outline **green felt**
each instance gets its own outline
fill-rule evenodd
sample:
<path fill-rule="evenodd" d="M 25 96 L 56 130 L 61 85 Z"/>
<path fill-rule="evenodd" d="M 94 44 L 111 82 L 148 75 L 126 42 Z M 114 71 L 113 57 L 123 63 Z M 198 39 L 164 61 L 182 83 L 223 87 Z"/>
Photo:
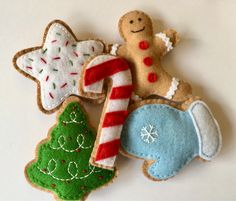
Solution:
<path fill-rule="evenodd" d="M 29 164 L 26 168 L 26 173 L 30 181 L 35 185 L 46 190 L 52 191 L 59 199 L 66 200 L 80 200 L 91 191 L 107 183 L 114 178 L 116 172 L 95 167 L 89 165 L 89 160 L 95 140 L 95 136 L 90 128 L 89 128 L 86 117 L 83 112 L 78 102 L 70 102 L 59 117 L 59 122 L 52 130 L 50 134 L 50 139 L 41 143 L 38 148 L 37 160 Z"/>

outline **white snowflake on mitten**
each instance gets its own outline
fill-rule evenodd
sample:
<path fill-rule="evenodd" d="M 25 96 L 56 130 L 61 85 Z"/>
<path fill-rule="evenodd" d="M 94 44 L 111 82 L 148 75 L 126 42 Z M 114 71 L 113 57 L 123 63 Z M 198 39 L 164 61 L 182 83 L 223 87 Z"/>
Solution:
<path fill-rule="evenodd" d="M 158 135 L 157 131 L 153 125 L 149 124 L 149 125 L 142 127 L 141 131 L 141 135 L 140 135 L 143 141 L 149 143 L 154 143 L 156 140 L 158 136 Z"/>
<path fill-rule="evenodd" d="M 71 95 L 81 95 L 78 89 L 79 79 L 81 74 L 82 66 L 88 59 L 103 52 L 104 48 L 104 44 L 97 40 L 92 40 L 78 41 L 74 36 L 71 30 L 63 22 L 56 20 L 49 25 L 45 34 L 44 43 L 42 47 L 38 47 L 25 50 L 22 51 L 16 55 L 16 62 L 17 68 L 26 75 L 38 81 L 40 92 L 39 96 L 40 104 L 45 111 L 51 111 L 60 105 L 65 99 Z"/>

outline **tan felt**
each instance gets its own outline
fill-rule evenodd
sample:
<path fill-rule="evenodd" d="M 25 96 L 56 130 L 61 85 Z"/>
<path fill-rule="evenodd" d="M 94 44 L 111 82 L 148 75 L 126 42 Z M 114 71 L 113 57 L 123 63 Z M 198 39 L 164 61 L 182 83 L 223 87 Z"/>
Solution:
<path fill-rule="evenodd" d="M 135 93 L 139 96 L 143 98 L 152 95 L 156 95 L 160 96 L 165 97 L 171 86 L 172 80 L 173 77 L 165 71 L 161 65 L 161 59 L 167 52 L 167 48 L 165 42 L 159 37 L 155 37 L 153 33 L 152 21 L 148 15 L 141 11 L 131 11 L 122 16 L 119 22 L 119 31 L 125 42 L 124 44 L 118 47 L 117 54 L 126 59 L 130 63 L 133 79 Z M 187 83 L 183 81 L 180 81 L 176 91 L 171 100 L 180 102 L 184 101 L 189 98 L 192 93 L 191 86 Z M 170 40 L 173 46 L 176 46 L 180 39 L 178 33 L 173 30 L 170 29 L 163 31 Z"/>

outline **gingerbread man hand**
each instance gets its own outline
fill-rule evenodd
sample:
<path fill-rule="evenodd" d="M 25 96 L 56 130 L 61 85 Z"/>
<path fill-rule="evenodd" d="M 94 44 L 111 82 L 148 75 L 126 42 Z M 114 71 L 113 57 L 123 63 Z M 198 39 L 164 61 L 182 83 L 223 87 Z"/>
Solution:
<path fill-rule="evenodd" d="M 154 42 L 155 48 L 160 49 L 160 56 L 163 56 L 171 50 L 178 44 L 180 40 L 180 36 L 179 35 L 175 30 L 171 29 L 167 29 L 160 33 L 158 33 L 155 35 Z"/>
<path fill-rule="evenodd" d="M 148 15 L 140 11 L 131 11 L 124 15 L 119 22 L 119 30 L 121 35 L 125 42 L 125 44 L 121 45 L 114 44 L 111 48 L 111 54 L 116 54 L 128 60 L 130 64 L 132 73 L 135 94 L 142 98 L 152 95 L 157 95 L 175 101 L 184 101 L 191 96 L 191 88 L 189 84 L 183 81 L 181 81 L 167 73 L 162 67 L 160 61 L 161 57 L 171 50 L 180 40 L 177 32 L 173 30 L 169 29 L 155 35 L 153 33 L 152 21 Z"/>

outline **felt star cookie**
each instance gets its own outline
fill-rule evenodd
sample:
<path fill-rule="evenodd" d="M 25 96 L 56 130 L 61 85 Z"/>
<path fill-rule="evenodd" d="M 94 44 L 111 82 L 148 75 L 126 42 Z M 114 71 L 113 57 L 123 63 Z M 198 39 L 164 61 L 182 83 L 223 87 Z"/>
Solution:
<path fill-rule="evenodd" d="M 45 32 L 42 46 L 26 49 L 19 52 L 14 56 L 13 62 L 17 70 L 38 83 L 38 104 L 41 110 L 46 113 L 51 113 L 58 109 L 58 108 L 65 99 L 71 95 L 83 96 L 79 89 L 79 83 L 82 66 L 89 58 L 104 52 L 104 44 L 98 40 L 90 40 L 78 41 L 69 26 L 59 20 L 55 20 L 48 25 Z"/>

